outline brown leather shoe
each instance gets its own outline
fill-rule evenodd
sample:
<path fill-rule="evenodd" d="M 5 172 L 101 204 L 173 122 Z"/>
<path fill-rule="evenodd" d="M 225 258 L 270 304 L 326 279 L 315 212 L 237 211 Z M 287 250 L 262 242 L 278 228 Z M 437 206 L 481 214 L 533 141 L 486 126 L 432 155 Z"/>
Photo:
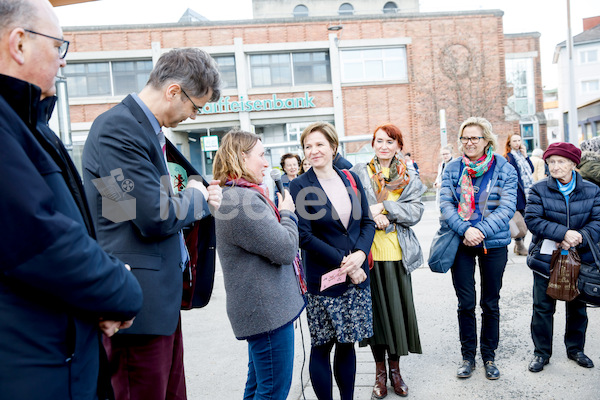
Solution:
<path fill-rule="evenodd" d="M 393 387 L 396 394 L 402 397 L 406 397 L 408 394 L 408 387 L 404 382 L 401 376 L 399 366 L 399 361 L 394 361 L 388 360 L 390 369 L 389 373 L 391 382 Z"/>
<path fill-rule="evenodd" d="M 376 362 L 376 377 L 375 384 L 373 388 L 373 397 L 380 399 L 387 397 L 387 386 L 386 388 L 387 377 L 385 364 L 385 360 L 384 362 Z"/>

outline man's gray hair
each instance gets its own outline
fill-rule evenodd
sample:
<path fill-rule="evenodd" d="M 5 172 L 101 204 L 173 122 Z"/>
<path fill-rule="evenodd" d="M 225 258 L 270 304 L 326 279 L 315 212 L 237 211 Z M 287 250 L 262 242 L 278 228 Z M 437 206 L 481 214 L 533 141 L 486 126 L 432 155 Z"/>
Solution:
<path fill-rule="evenodd" d="M 4 34 L 20 25 L 24 25 L 37 15 L 36 7 L 28 0 L 0 0 L 0 34 Z"/>
<path fill-rule="evenodd" d="M 176 83 L 180 85 L 183 89 L 191 95 L 197 97 L 204 97 L 212 88 L 212 95 L 209 101 L 213 102 L 219 99 L 220 95 L 221 80 L 217 65 L 213 58 L 205 51 L 195 48 L 183 48 L 171 50 L 161 56 L 150 75 L 148 85 L 158 89 L 162 88 L 165 84 Z"/>

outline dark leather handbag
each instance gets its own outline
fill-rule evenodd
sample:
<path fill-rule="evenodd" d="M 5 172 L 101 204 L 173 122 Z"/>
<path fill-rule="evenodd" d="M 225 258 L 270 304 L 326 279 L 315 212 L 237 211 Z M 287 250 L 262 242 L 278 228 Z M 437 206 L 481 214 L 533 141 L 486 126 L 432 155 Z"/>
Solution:
<path fill-rule="evenodd" d="M 579 255 L 575 249 L 572 248 L 567 251 L 560 249 L 555 250 L 552 255 L 550 266 L 550 276 L 546 294 L 556 300 L 568 301 L 572 301 L 579 295 L 579 291 L 577 287 L 578 278 L 581 262 Z"/>
<path fill-rule="evenodd" d="M 582 263 L 580 268 L 578 280 L 578 287 L 580 294 L 577 299 L 593 306 L 600 306 L 600 251 L 597 244 L 593 242 L 588 233 L 584 230 L 582 230 L 582 234 L 586 239 L 588 243 L 594 259 L 594 264 L 590 264 Z"/>
<path fill-rule="evenodd" d="M 432 272 L 445 273 L 452 267 L 461 241 L 461 237 L 444 222 L 436 233 L 431 244 L 428 261 L 428 264 Z"/>

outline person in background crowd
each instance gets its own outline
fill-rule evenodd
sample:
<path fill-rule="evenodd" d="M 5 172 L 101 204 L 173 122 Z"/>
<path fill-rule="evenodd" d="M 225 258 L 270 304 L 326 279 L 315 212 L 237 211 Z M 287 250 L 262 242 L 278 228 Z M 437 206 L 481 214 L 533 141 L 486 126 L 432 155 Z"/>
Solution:
<path fill-rule="evenodd" d="M 300 175 L 304 173 L 310 169 L 311 167 L 310 163 L 306 157 L 302 160 L 299 175 Z"/>
<path fill-rule="evenodd" d="M 600 189 L 592 183 L 584 180 L 574 169 L 580 163 L 581 150 L 569 143 L 552 143 L 544 153 L 543 157 L 549 168 L 551 177 L 536 183 L 532 186 L 525 214 L 525 222 L 534 236 L 529 249 L 528 265 L 533 271 L 533 311 L 531 323 L 531 334 L 535 348 L 533 357 L 528 368 L 530 372 L 541 372 L 552 355 L 553 331 L 553 321 L 557 301 L 546 294 L 550 273 L 551 251 L 545 253 L 541 248 L 543 241 L 552 241 L 552 248 L 559 248 L 566 251 L 575 247 L 583 263 L 594 264 L 594 259 L 587 242 L 580 232 L 585 230 L 596 244 L 600 238 Z M 585 368 L 591 368 L 595 365 L 584 353 L 585 339 L 588 321 L 586 304 L 576 299 L 566 302 L 566 323 L 564 341 L 568 358 Z"/>
<path fill-rule="evenodd" d="M 305 155 L 312 165 L 308 171 L 291 182 L 290 190 L 295 202 L 299 223 L 300 242 L 307 279 L 307 316 L 311 338 L 311 351 L 309 369 L 314 391 L 319 400 L 332 400 L 332 375 L 330 359 L 331 350 L 335 347 L 333 369 L 342 400 L 353 400 L 356 366 L 354 343 L 373 335 L 371 294 L 369 284 L 369 268 L 367 260 L 375 231 L 375 224 L 369 216 L 369 207 L 363 187 L 356 175 L 349 171 L 342 171 L 333 165 L 332 161 L 339 144 L 335 128 L 327 122 L 317 122 L 308 126 L 301 135 L 301 142 Z"/>
<path fill-rule="evenodd" d="M 287 153 L 281 157 L 280 164 L 284 172 L 284 174 L 281 179 L 284 188 L 288 188 L 291 181 L 296 178 L 299 174 L 299 169 L 301 161 L 300 157 L 297 154 Z"/>
<path fill-rule="evenodd" d="M 499 301 L 503 275 L 508 257 L 507 246 L 511 241 L 509 222 L 515 211 L 517 184 L 516 170 L 501 156 L 493 153 L 498 143 L 491 125 L 485 118 L 472 117 L 464 121 L 459 129 L 458 142 L 462 157 L 452 160 L 447 166 L 443 174 L 441 196 L 441 222 L 446 224 L 462 238 L 451 270 L 453 283 L 458 300 L 458 315 L 461 350 L 463 361 L 457 372 L 457 378 L 469 378 L 473 373 L 477 348 L 475 272 L 475 259 L 478 259 L 480 273 L 482 321 L 480 344 L 480 350 L 484 365 L 486 378 L 492 380 L 499 379 L 500 373 L 495 363 L 495 353 L 499 340 Z"/>
<path fill-rule="evenodd" d="M 387 395 L 386 351 L 388 355 L 389 377 L 395 393 L 400 396 L 408 396 L 408 388 L 400 374 L 399 357 L 422 352 L 413 297 L 410 273 L 423 264 L 423 257 L 420 245 L 411 227 L 420 221 L 424 210 L 421 196 L 427 189 L 413 170 L 407 168 L 402 157 L 395 156 L 403 147 L 402 133 L 399 128 L 392 124 L 384 124 L 377 127 L 373 135 L 372 144 L 376 156 L 367 164 L 356 164 L 351 171 L 358 175 L 366 193 L 371 213 L 376 224 L 376 231 L 371 249 L 374 265 L 371 271 L 371 289 L 373 305 L 374 336 L 363 340 L 360 346 L 370 345 L 376 363 L 376 380 L 373 390 L 373 396 L 380 399 Z"/>
<path fill-rule="evenodd" d="M 600 137 L 596 137 L 582 142 L 580 146 L 582 151 L 581 161 L 578 166 L 579 172 L 583 178 L 592 182 L 599 186 L 600 186 Z"/>
<path fill-rule="evenodd" d="M 225 135 L 215 156 L 213 168 L 214 177 L 224 184 L 222 204 L 216 217 L 217 246 L 223 272 L 227 301 L 227 313 L 236 338 L 247 341 L 249 358 L 247 381 L 243 399 L 263 399 L 286 400 L 291 385 L 294 356 L 294 332 L 293 321 L 297 319 L 304 308 L 304 301 L 293 263 L 297 254 L 298 244 L 297 220 L 292 199 L 287 189 L 284 195 L 278 192 L 279 204 L 278 210 L 266 196 L 260 185 L 268 165 L 264 155 L 264 148 L 258 135 L 233 129 Z"/>
<path fill-rule="evenodd" d="M 108 336 L 131 325 L 132 319 L 141 308 L 143 299 L 140 285 L 124 263 L 103 251 L 94 238 L 95 232 L 79 175 L 64 146 L 47 124 L 56 100 L 55 78 L 60 68 L 65 66 L 69 42 L 63 39 L 62 29 L 51 4 L 46 0 L 0 0 L 0 184 L 3 190 L 0 202 L 0 300 L 0 397 L 13 400 L 104 400 L 112 397 L 112 391 L 106 371 L 106 355 L 101 345 L 101 332 Z"/>
<path fill-rule="evenodd" d="M 195 48 L 182 48 L 163 53 L 150 75 L 148 82 L 139 94 L 128 95 L 122 102 L 99 116 L 93 123 L 83 151 L 84 185 L 98 231 L 98 241 L 103 247 L 131 265 L 144 293 L 144 304 L 132 328 L 105 341 L 113 371 L 112 380 L 117 400 L 155 400 L 186 399 L 186 394 L 180 312 L 182 302 L 183 274 L 196 250 L 198 254 L 197 269 L 209 268 L 215 261 L 213 240 L 214 224 L 210 213 L 220 206 L 222 193 L 217 181 L 212 181 L 206 188 L 203 181 L 190 178 L 184 189 L 176 192 L 164 184 L 164 176 L 168 184 L 170 174 L 167 158 L 167 149 L 183 160 L 183 156 L 165 137 L 161 127 L 174 127 L 187 118 L 195 119 L 199 110 L 206 102 L 218 100 L 220 93 L 220 78 L 216 63 L 206 52 Z M 104 177 L 108 179 L 116 172 L 131 183 L 127 195 L 136 200 L 135 217 L 115 223 L 102 214 L 102 202 L 111 200 L 111 194 L 99 191 L 93 183 Z M 198 228 L 201 238 L 191 255 L 185 245 L 182 229 L 201 222 L 202 229 Z"/>
<path fill-rule="evenodd" d="M 440 203 L 440 192 L 442 180 L 443 172 L 448 163 L 452 160 L 453 156 L 452 151 L 453 153 L 453 147 L 450 143 L 440 149 L 440 155 L 441 161 L 438 166 L 438 170 L 436 178 L 433 185 L 436 190 L 436 205 L 439 210 Z"/>
<path fill-rule="evenodd" d="M 533 172 L 532 177 L 534 183 L 542 179 L 547 177 L 546 172 L 546 165 L 542 157 L 544 151 L 539 148 L 537 148 L 532 151 L 532 154 L 530 160 L 533 166 Z"/>
<path fill-rule="evenodd" d="M 416 162 L 412 160 L 410 152 L 406 152 L 404 156 L 407 167 L 411 168 L 415 170 L 418 175 L 419 173 L 419 168 Z"/>
<path fill-rule="evenodd" d="M 516 210 L 523 214 L 525 209 L 529 189 L 533 183 L 532 175 L 534 169 L 532 163 L 527 155 L 525 145 L 522 143 L 521 136 L 516 134 L 510 134 L 507 138 L 504 155 L 509 162 L 516 170 L 518 179 Z M 514 254 L 523 256 L 527 256 L 527 250 L 524 245 L 524 237 L 515 238 Z"/>

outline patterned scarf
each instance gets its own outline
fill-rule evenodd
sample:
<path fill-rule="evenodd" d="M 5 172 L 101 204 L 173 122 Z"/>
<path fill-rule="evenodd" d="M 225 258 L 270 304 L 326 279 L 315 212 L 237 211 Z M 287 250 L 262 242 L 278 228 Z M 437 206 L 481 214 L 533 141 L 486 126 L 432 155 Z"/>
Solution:
<path fill-rule="evenodd" d="M 389 177 L 387 178 L 383 175 L 381 166 L 376 155 L 368 165 L 372 173 L 371 182 L 378 203 L 385 201 L 387 199 L 389 192 L 400 195 L 403 191 L 410 181 L 410 177 L 408 173 L 406 164 L 401 160 L 394 156 L 390 164 L 389 171 Z"/>
<path fill-rule="evenodd" d="M 511 153 L 515 159 L 519 170 L 521 179 L 523 183 L 523 189 L 526 199 L 528 198 L 529 190 L 533 183 L 532 172 L 528 162 L 523 155 L 520 150 L 511 150 Z"/>
<path fill-rule="evenodd" d="M 473 163 L 467 156 L 463 155 L 463 162 L 465 166 L 461 176 L 459 179 L 459 185 L 461 190 L 458 211 L 459 216 L 465 221 L 469 220 L 475 209 L 475 193 L 473 185 L 473 178 L 480 177 L 488 171 L 494 160 L 493 152 L 491 146 L 489 146 L 486 154 Z"/>
<path fill-rule="evenodd" d="M 262 187 L 254 183 L 250 182 L 245 179 L 241 177 L 233 180 L 229 179 L 228 178 L 225 184 L 227 186 L 237 186 L 246 188 L 257 191 L 268 203 L 274 211 L 279 222 L 281 221 L 281 216 L 279 211 L 275 205 L 268 197 Z M 305 275 L 303 269 L 302 263 L 300 257 L 299 251 L 297 251 L 295 258 L 293 261 L 294 270 L 298 281 L 300 293 L 303 295 L 308 291 L 306 281 Z"/>

